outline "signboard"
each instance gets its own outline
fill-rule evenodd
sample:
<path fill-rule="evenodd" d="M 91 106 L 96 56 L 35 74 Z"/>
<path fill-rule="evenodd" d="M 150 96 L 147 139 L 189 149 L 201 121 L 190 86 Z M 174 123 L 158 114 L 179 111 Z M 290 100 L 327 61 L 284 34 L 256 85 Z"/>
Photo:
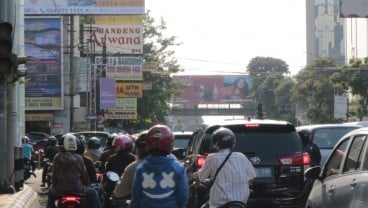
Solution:
<path fill-rule="evenodd" d="M 142 57 L 107 57 L 106 68 L 106 77 L 108 78 L 112 78 L 116 80 L 142 80 L 143 78 Z M 98 65 L 98 64 L 102 64 L 102 57 L 96 57 L 95 63 Z"/>
<path fill-rule="evenodd" d="M 141 98 L 142 96 L 142 83 L 125 82 L 123 83 L 116 83 L 116 97 L 119 98 Z"/>
<path fill-rule="evenodd" d="M 137 111 L 137 99 L 135 98 L 117 98 L 115 101 L 115 110 L 130 111 Z"/>
<path fill-rule="evenodd" d="M 186 85 L 181 95 L 175 97 L 173 102 L 176 104 L 216 104 L 239 103 L 247 103 L 254 101 L 249 97 L 249 92 L 251 88 L 251 79 L 249 75 L 215 75 L 211 76 L 201 75 L 196 76 L 174 75 L 172 78 L 179 81 Z"/>
<path fill-rule="evenodd" d="M 135 111 L 121 111 L 109 110 L 109 111 L 104 113 L 104 116 L 106 120 L 111 119 L 109 120 L 120 119 L 137 119 L 137 112 Z"/>
<path fill-rule="evenodd" d="M 53 119 L 53 114 L 48 114 L 50 113 L 44 114 L 38 114 L 40 113 L 34 114 L 30 113 L 26 113 L 25 116 L 25 121 L 52 121 Z"/>
<path fill-rule="evenodd" d="M 142 25 L 143 23 L 143 15 L 120 15 L 110 16 L 106 16 L 98 15 L 100 16 L 95 16 L 95 23 L 97 24 L 112 25 L 116 24 L 127 25 Z"/>
<path fill-rule="evenodd" d="M 337 119 L 346 118 L 347 116 L 348 99 L 346 95 L 335 95 L 334 98 L 334 118 Z"/>
<path fill-rule="evenodd" d="M 103 47 L 106 42 L 106 54 L 143 54 L 143 24 L 139 25 L 107 25 L 87 24 L 83 27 L 90 28 L 98 28 L 92 31 L 85 30 L 83 34 L 84 42 L 87 43 L 91 41 L 95 42 L 95 53 L 103 54 Z"/>
<path fill-rule="evenodd" d="M 52 130 L 52 134 L 55 135 L 62 135 L 64 131 L 63 124 L 64 123 L 54 123 Z"/>
<path fill-rule="evenodd" d="M 116 98 L 115 91 L 115 80 L 113 79 L 102 78 L 101 80 L 100 78 L 100 109 L 111 109 L 115 108 L 115 96 Z"/>
<path fill-rule="evenodd" d="M 57 15 L 74 14 L 83 15 L 81 14 L 90 15 L 94 14 L 96 15 L 100 14 L 111 15 L 136 14 L 144 14 L 145 10 L 144 6 L 145 0 L 24 0 L 24 15 Z"/>
<path fill-rule="evenodd" d="M 58 110 L 63 109 L 63 90 L 62 86 L 63 80 L 62 70 L 63 66 L 62 55 L 63 53 L 61 43 L 62 45 L 62 23 L 60 18 L 48 17 L 43 18 L 40 17 L 36 18 L 25 18 L 25 52 L 27 55 L 27 61 L 26 66 L 27 70 L 25 90 L 25 106 L 26 110 Z"/>
<path fill-rule="evenodd" d="M 349 0 L 340 0 L 340 17 L 343 18 L 349 18 L 353 17 L 358 18 L 367 18 L 368 16 L 368 1 L 366 0 L 353 0 L 355 1 Z"/>

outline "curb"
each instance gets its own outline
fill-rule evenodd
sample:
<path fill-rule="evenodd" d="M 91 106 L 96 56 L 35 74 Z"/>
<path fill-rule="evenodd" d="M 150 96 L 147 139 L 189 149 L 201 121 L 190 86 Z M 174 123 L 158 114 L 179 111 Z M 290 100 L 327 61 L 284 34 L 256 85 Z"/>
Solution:
<path fill-rule="evenodd" d="M 20 191 L 13 194 L 4 194 L 0 195 L 0 208 L 38 208 L 40 207 L 38 194 L 32 188 L 25 184 L 24 183 L 23 189 Z"/>

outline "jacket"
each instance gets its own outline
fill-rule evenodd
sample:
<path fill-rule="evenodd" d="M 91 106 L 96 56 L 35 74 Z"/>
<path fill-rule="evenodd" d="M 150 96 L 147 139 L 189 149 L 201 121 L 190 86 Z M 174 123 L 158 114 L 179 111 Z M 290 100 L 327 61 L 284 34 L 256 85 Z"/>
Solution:
<path fill-rule="evenodd" d="M 52 178 L 52 184 L 58 196 L 64 195 L 70 193 L 85 193 L 85 186 L 88 186 L 90 183 L 89 179 L 84 162 L 82 156 L 72 152 L 61 152 L 55 155 L 54 162 Z"/>

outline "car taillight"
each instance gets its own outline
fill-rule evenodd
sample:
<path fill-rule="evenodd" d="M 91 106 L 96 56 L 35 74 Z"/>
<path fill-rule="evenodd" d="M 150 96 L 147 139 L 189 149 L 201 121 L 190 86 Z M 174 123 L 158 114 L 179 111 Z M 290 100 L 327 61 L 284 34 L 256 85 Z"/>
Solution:
<path fill-rule="evenodd" d="M 66 196 L 62 197 L 62 204 L 65 204 L 67 202 L 73 202 L 79 204 L 80 204 L 80 197 L 72 196 Z"/>
<path fill-rule="evenodd" d="M 257 124 L 245 124 L 244 126 L 247 128 L 257 128 L 261 125 Z"/>
<path fill-rule="evenodd" d="M 309 154 L 307 153 L 301 153 L 303 154 L 298 154 L 282 157 L 279 158 L 280 163 L 283 165 L 310 165 L 311 163 L 311 159 Z"/>
<path fill-rule="evenodd" d="M 204 156 L 198 156 L 196 163 L 197 168 L 199 168 L 203 167 L 203 166 L 205 163 L 206 157 Z"/>

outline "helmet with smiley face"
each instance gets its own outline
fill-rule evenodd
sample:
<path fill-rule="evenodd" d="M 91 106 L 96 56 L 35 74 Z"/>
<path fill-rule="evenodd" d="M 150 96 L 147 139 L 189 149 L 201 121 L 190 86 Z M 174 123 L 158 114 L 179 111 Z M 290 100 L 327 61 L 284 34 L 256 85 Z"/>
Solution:
<path fill-rule="evenodd" d="M 173 149 L 174 139 L 174 135 L 169 127 L 165 125 L 160 124 L 156 125 L 155 125 L 148 130 L 147 137 L 146 146 L 148 151 L 156 150 L 161 151 L 167 154 L 170 154 Z"/>

